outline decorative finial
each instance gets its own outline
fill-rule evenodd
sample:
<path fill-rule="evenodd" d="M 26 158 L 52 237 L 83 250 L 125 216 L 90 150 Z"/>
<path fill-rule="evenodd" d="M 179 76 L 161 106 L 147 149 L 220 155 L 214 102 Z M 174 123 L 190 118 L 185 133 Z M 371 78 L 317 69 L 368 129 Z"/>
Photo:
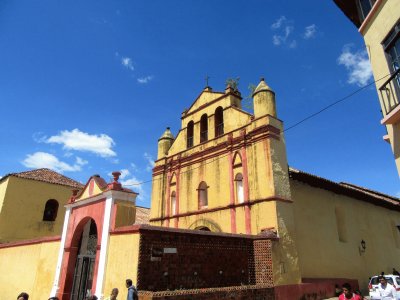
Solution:
<path fill-rule="evenodd" d="M 170 130 L 170 127 L 166 127 L 167 130 Z"/>
<path fill-rule="evenodd" d="M 265 81 L 264 77 L 262 77 L 261 76 L 260 81 Z"/>
<path fill-rule="evenodd" d="M 68 203 L 69 204 L 71 204 L 75 202 L 77 195 L 79 191 L 78 189 L 73 189 L 72 192 L 72 196 L 69 198 Z"/>
<path fill-rule="evenodd" d="M 118 171 L 114 171 L 113 173 L 112 171 L 113 178 L 115 183 L 117 183 L 121 174 L 122 173 Z"/>
<path fill-rule="evenodd" d="M 121 183 L 118 182 L 119 178 L 121 174 L 121 172 L 117 171 L 116 171 L 112 172 L 112 173 L 114 181 L 108 184 L 108 189 L 111 190 L 123 190 L 122 187 Z"/>

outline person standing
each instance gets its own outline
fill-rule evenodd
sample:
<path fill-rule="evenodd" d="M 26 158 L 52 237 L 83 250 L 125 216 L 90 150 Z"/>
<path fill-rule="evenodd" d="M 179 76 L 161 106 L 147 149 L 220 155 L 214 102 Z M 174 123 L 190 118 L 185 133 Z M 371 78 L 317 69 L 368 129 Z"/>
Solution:
<path fill-rule="evenodd" d="M 132 281 L 131 279 L 126 279 L 126 286 L 128 289 L 127 300 L 137 300 L 138 298 L 138 296 L 136 288 L 133 286 Z"/>
<path fill-rule="evenodd" d="M 117 300 L 117 297 L 119 292 L 118 288 L 113 288 L 110 296 L 104 299 L 105 300 Z"/>
<path fill-rule="evenodd" d="M 382 300 L 396 300 L 396 291 L 394 287 L 390 284 L 388 283 L 386 278 L 383 276 L 379 276 L 378 278 L 380 283 L 379 283 L 378 287 L 378 291 Z"/>
<path fill-rule="evenodd" d="M 17 298 L 17 300 L 28 300 L 29 298 L 29 294 L 28 294 L 24 292 L 23 292 L 19 294 Z"/>
<path fill-rule="evenodd" d="M 344 283 L 342 286 L 342 291 L 343 291 L 341 295 L 339 296 L 339 300 L 361 300 L 362 298 L 358 295 L 354 293 L 353 293 L 351 285 L 348 283 Z"/>

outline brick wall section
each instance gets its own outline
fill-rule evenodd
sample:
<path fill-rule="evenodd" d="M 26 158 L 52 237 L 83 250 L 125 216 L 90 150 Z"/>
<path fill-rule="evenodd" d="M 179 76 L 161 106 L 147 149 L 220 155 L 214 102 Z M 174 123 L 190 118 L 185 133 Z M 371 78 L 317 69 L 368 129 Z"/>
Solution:
<path fill-rule="evenodd" d="M 254 263 L 255 285 L 259 285 L 272 287 L 273 283 L 272 254 L 272 244 L 270 240 L 254 240 L 253 246 L 254 256 Z"/>
<path fill-rule="evenodd" d="M 193 231 L 141 226 L 140 230 L 140 247 L 137 285 L 139 290 L 152 292 L 239 286 L 249 286 L 257 283 L 265 288 L 273 286 L 272 275 L 271 241 L 264 239 L 256 240 L 254 236 L 238 235 Z"/>
<path fill-rule="evenodd" d="M 240 286 L 242 287 L 219 288 L 215 288 L 192 290 L 185 291 L 163 292 L 139 292 L 139 296 L 140 300 L 185 300 L 189 299 L 194 300 L 213 300 L 219 299 L 242 300 L 254 299 L 257 300 L 274 300 L 274 288 L 257 288 L 253 286 Z"/>

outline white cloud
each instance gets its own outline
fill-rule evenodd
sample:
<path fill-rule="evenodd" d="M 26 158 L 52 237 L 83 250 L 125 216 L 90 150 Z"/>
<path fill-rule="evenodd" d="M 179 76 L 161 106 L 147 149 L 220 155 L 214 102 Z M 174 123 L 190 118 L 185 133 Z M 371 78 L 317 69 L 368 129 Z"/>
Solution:
<path fill-rule="evenodd" d="M 76 164 L 82 166 L 88 164 L 88 161 L 83 159 L 79 157 L 76 157 Z"/>
<path fill-rule="evenodd" d="M 67 171 L 65 172 L 70 172 L 81 171 L 81 166 L 88 162 L 83 160 L 77 157 L 76 164 L 70 165 L 66 163 L 61 161 L 55 156 L 49 153 L 43 152 L 37 152 L 33 154 L 28 154 L 26 158 L 21 162 L 25 167 L 32 168 L 48 168 L 61 173 Z"/>
<path fill-rule="evenodd" d="M 315 24 L 313 24 L 305 27 L 305 31 L 303 35 L 303 38 L 306 39 L 310 39 L 315 37 L 317 30 L 317 28 Z"/>
<path fill-rule="evenodd" d="M 130 178 L 128 178 L 124 180 L 121 181 L 122 186 L 126 187 L 133 190 L 135 192 L 139 193 L 138 197 L 138 201 L 142 201 L 146 199 L 147 198 L 147 194 L 144 188 L 143 187 L 142 181 L 138 179 L 133 175 L 131 175 Z"/>
<path fill-rule="evenodd" d="M 128 69 L 132 71 L 134 70 L 134 68 L 133 63 L 131 58 L 127 57 L 121 57 L 121 64 Z"/>
<path fill-rule="evenodd" d="M 298 45 L 297 44 L 296 40 L 290 38 L 291 35 L 294 30 L 293 21 L 289 20 L 284 16 L 282 16 L 274 22 L 271 26 L 272 30 L 278 32 L 272 36 L 272 41 L 275 46 L 286 45 L 290 48 L 294 48 Z"/>
<path fill-rule="evenodd" d="M 33 140 L 38 143 L 43 143 L 47 139 L 47 135 L 46 137 L 43 132 L 35 132 L 32 137 L 33 137 Z"/>
<path fill-rule="evenodd" d="M 143 77 L 137 79 L 137 82 L 141 84 L 145 84 L 152 80 L 154 77 L 155 76 L 152 75 Z"/>
<path fill-rule="evenodd" d="M 63 145 L 63 149 L 68 150 L 74 150 L 78 151 L 91 152 L 96 154 L 102 157 L 111 157 L 116 156 L 116 153 L 111 149 L 115 144 L 112 138 L 105 134 L 95 135 L 91 135 L 87 133 L 83 132 L 78 129 L 73 129 L 72 131 L 64 130 L 66 131 L 61 131 L 59 135 L 52 136 L 44 141 L 47 143 L 55 143 Z"/>
<path fill-rule="evenodd" d="M 283 23 L 287 22 L 287 20 L 285 16 L 282 16 L 274 22 L 271 26 L 272 29 L 279 29 L 282 25 Z"/>
<path fill-rule="evenodd" d="M 137 164 L 131 163 L 131 167 L 134 172 L 138 171 L 138 169 L 136 165 Z"/>
<path fill-rule="evenodd" d="M 127 169 L 123 169 L 119 172 L 121 172 L 120 178 L 123 179 L 130 175 L 130 171 Z"/>
<path fill-rule="evenodd" d="M 144 157 L 147 161 L 146 171 L 151 172 L 155 164 L 154 160 L 151 155 L 146 152 L 144 153 Z"/>
<path fill-rule="evenodd" d="M 356 84 L 359 86 L 365 86 L 372 77 L 372 72 L 370 64 L 367 53 L 365 50 L 352 53 L 349 45 L 344 46 L 341 54 L 337 60 L 339 65 L 344 65 L 349 72 L 348 77 L 348 83 L 352 84 Z"/>

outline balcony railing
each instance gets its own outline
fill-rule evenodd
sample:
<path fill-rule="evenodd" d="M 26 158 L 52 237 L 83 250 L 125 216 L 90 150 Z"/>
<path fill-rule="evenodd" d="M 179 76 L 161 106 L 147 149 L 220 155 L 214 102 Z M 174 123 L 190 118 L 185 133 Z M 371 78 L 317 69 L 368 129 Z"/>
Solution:
<path fill-rule="evenodd" d="M 390 77 L 379 89 L 385 112 L 385 115 L 387 115 L 392 111 L 399 105 L 400 93 L 400 69 L 397 70 L 397 71 L 393 73 Z"/>

